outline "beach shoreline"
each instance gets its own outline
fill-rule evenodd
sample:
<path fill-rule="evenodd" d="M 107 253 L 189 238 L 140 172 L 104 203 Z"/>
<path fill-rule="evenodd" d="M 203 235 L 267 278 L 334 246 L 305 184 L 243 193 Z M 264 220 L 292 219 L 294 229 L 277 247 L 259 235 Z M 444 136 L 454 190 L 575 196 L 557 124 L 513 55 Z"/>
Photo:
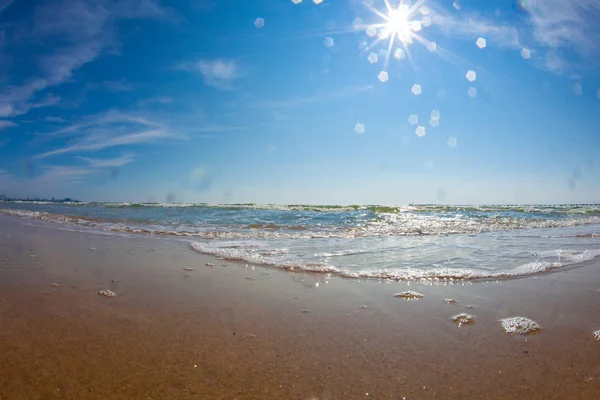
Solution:
<path fill-rule="evenodd" d="M 292 399 L 387 398 L 426 399 L 567 398 L 594 399 L 600 397 L 600 345 L 592 335 L 600 326 L 600 262 L 594 261 L 575 268 L 519 279 L 480 282 L 456 281 L 432 284 L 339 278 L 331 275 L 294 272 L 233 262 L 194 252 L 186 241 L 137 235 L 110 235 L 28 223 L 18 218 L 1 216 L 0 225 L 0 399 L 40 398 L 89 399 L 101 398 L 246 399 Z M 499 323 L 500 318 L 527 316 L 540 324 L 542 331 L 526 336 L 506 334 Z M 393 297 L 406 289 L 422 293 L 424 297 L 413 302 Z M 458 326 L 451 317 L 464 312 L 474 315 L 475 323 Z M 114 298 L 97 295 L 102 290 L 112 290 Z M 446 305 L 447 298 L 458 302 Z"/>

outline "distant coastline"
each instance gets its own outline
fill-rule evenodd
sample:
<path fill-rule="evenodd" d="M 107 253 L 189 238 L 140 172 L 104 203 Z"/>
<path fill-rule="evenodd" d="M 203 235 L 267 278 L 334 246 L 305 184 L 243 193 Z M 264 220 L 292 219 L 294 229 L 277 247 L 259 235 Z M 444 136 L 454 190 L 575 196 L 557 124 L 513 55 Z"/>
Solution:
<path fill-rule="evenodd" d="M 4 195 L 0 195 L 0 201 L 15 202 L 21 201 L 26 202 L 33 202 L 56 203 L 80 203 L 81 201 L 77 199 L 68 198 L 62 198 L 56 199 L 58 198 L 53 197 L 49 199 L 43 198 L 36 198 L 38 197 L 33 198 L 29 197 L 23 198 L 16 198 L 8 197 Z"/>

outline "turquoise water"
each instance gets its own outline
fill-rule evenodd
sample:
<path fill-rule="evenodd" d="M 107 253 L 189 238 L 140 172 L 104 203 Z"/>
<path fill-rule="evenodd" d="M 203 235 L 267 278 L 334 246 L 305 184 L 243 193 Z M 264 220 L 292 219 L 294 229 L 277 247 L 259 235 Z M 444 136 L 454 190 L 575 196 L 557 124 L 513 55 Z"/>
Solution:
<path fill-rule="evenodd" d="M 458 206 L 420 205 L 394 207 L 380 206 L 243 205 L 90 203 L 50 203 L 0 202 L 0 214 L 54 224 L 76 229 L 91 229 L 122 234 L 164 236 L 188 241 L 190 250 L 229 259 L 293 270 L 307 270 L 356 277 L 380 278 L 398 280 L 443 280 L 517 277 L 558 270 L 579 265 L 600 256 L 600 205 L 530 206 Z"/>

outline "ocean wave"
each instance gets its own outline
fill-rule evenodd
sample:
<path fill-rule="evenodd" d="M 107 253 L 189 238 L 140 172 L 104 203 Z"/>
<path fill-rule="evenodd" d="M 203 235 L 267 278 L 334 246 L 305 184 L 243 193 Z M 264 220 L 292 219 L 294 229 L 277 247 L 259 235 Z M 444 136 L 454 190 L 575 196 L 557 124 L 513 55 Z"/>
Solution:
<path fill-rule="evenodd" d="M 327 273 L 342 277 L 358 279 L 374 279 L 394 281 L 423 281 L 427 282 L 446 281 L 464 281 L 519 278 L 548 272 L 594 260 L 600 256 L 600 250 L 587 250 L 580 252 L 571 251 L 569 258 L 561 262 L 537 261 L 529 262 L 513 268 L 504 270 L 500 269 L 496 270 L 473 268 L 441 268 L 437 267 L 425 268 L 381 268 L 363 269 L 355 271 L 339 266 L 335 266 L 325 262 L 320 262 L 296 260 L 290 260 L 278 261 L 264 257 L 259 250 L 254 249 L 230 248 L 222 248 L 209 246 L 198 242 L 190 242 L 190 248 L 198 253 L 216 256 L 223 259 L 290 270 L 318 273 Z"/>
<path fill-rule="evenodd" d="M 312 272 L 327 273 L 332 273 L 341 274 L 341 270 L 326 263 L 302 261 L 285 261 L 279 262 L 270 260 L 266 258 L 257 251 L 253 249 L 221 248 L 210 247 L 198 242 L 190 242 L 190 248 L 198 253 L 210 255 L 224 259 L 234 261 L 239 261 L 259 265 L 276 267 L 287 270 L 300 270 Z"/>
<path fill-rule="evenodd" d="M 483 218 L 475 217 L 465 218 L 461 216 L 443 217 L 432 215 L 418 215 L 402 213 L 396 214 L 382 214 L 377 218 L 369 220 L 350 221 L 351 225 L 336 225 L 332 223 L 323 225 L 311 223 L 290 225 L 273 223 L 240 224 L 218 225 L 206 223 L 191 225 L 185 223 L 161 222 L 153 222 L 133 219 L 134 214 L 129 214 L 132 219 L 128 221 L 110 218 L 105 218 L 85 216 L 78 216 L 20 209 L 0 209 L 0 213 L 10 215 L 59 223 L 69 223 L 90 226 L 111 231 L 138 234 L 192 237 L 201 237 L 209 239 L 252 239 L 256 238 L 271 239 L 306 239 L 351 238 L 386 236 L 413 236 L 475 234 L 491 232 L 530 229 L 530 230 L 574 227 L 600 223 L 600 216 L 592 216 L 551 219 L 532 219 L 492 216 Z M 575 234 L 574 237 L 597 237 L 596 233 Z"/>

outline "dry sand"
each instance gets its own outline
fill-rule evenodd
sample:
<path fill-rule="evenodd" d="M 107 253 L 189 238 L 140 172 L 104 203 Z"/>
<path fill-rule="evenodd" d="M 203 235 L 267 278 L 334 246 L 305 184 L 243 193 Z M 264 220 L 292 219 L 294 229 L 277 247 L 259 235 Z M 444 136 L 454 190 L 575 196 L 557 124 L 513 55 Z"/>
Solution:
<path fill-rule="evenodd" d="M 429 285 L 341 279 L 324 275 L 294 273 L 224 261 L 194 253 L 185 242 L 165 238 L 114 236 L 70 231 L 0 216 L 0 399 L 401 399 L 600 399 L 600 343 L 594 340 L 593 331 L 600 329 L 600 264 L 594 262 L 584 267 L 523 279 L 448 285 Z M 503 332 L 498 319 L 522 315 L 537 321 L 543 330 L 524 337 Z M 459 326 L 451 318 L 464 311 L 474 316 L 475 323 Z M 425 297 L 409 302 L 393 294 L 412 289 Z M 116 293 L 114 299 L 98 295 L 104 288 Z M 449 305 L 443 299 L 456 299 Z"/>

